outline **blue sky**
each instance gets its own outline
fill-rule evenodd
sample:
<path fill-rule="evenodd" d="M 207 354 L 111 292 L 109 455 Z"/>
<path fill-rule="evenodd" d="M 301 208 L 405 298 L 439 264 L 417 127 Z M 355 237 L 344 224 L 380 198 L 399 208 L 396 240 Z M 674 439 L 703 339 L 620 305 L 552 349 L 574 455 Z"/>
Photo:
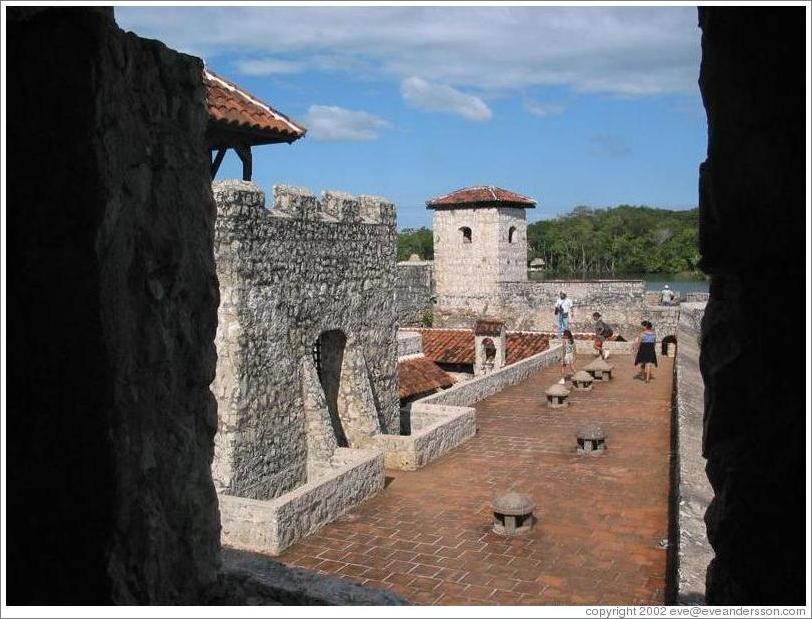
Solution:
<path fill-rule="evenodd" d="M 275 182 L 308 186 L 314 192 L 330 189 L 386 196 L 397 203 L 399 227 L 431 226 L 425 200 L 468 185 L 493 184 L 534 197 L 540 205 L 527 213 L 531 221 L 554 217 L 580 205 L 603 207 L 626 203 L 680 209 L 697 205 L 698 164 L 705 159 L 707 127 L 697 85 L 700 57 L 700 34 L 695 7 L 196 7 L 116 7 L 119 26 L 202 58 L 212 70 L 235 82 L 309 128 L 307 137 L 292 144 L 254 148 L 254 180 L 269 192 Z M 239 161 L 230 152 L 217 178 L 240 177 Z"/>

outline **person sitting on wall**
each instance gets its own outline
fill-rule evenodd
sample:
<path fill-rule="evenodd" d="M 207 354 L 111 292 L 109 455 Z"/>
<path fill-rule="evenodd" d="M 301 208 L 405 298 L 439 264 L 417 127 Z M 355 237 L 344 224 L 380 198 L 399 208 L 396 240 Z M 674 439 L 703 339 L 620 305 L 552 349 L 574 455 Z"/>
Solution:
<path fill-rule="evenodd" d="M 574 313 L 572 311 L 573 305 L 571 300 L 567 298 L 566 292 L 561 291 L 560 295 L 555 304 L 554 313 L 557 319 L 558 339 L 562 338 L 563 332 L 569 328 L 569 320 L 571 316 L 574 317 Z"/>
<path fill-rule="evenodd" d="M 665 284 L 661 292 L 660 305 L 665 306 L 671 306 L 673 303 L 675 297 L 675 293 L 670 289 L 668 284 Z"/>
<path fill-rule="evenodd" d="M 612 336 L 613 332 L 612 328 L 603 321 L 599 312 L 594 312 L 592 316 L 595 322 L 594 326 L 595 332 L 593 347 L 601 358 L 605 359 L 609 357 L 609 351 L 603 351 L 603 343 Z"/>

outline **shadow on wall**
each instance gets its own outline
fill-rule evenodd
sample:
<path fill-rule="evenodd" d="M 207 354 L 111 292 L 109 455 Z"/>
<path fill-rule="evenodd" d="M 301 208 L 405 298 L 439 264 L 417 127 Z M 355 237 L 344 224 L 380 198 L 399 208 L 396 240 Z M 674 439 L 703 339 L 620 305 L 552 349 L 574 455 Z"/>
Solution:
<path fill-rule="evenodd" d="M 339 447 L 348 447 L 348 442 L 339 413 L 338 403 L 339 391 L 341 385 L 344 354 L 347 338 L 341 330 L 331 330 L 321 333 L 314 346 L 314 360 L 321 385 L 324 392 L 329 413 L 331 425 L 335 434 L 336 440 Z"/>

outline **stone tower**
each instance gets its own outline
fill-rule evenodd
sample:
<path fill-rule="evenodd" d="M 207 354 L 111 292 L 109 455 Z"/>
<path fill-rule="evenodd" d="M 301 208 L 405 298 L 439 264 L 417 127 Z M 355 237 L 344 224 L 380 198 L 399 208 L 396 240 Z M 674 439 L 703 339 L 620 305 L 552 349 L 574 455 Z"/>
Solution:
<path fill-rule="evenodd" d="M 428 201 L 426 207 L 433 210 L 434 256 L 437 302 L 440 309 L 460 308 L 476 314 L 482 312 L 490 300 L 494 300 L 500 283 L 527 281 L 527 262 L 526 209 L 535 207 L 536 202 L 532 199 L 516 193 L 492 186 L 478 186 L 465 188 Z"/>

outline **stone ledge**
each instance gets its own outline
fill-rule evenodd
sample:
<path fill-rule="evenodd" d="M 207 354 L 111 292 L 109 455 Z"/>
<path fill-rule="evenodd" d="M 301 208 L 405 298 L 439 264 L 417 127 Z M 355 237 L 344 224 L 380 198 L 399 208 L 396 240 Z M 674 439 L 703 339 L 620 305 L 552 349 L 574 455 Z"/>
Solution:
<path fill-rule="evenodd" d="M 278 555 L 286 548 L 330 522 L 384 488 L 384 454 L 379 451 L 338 448 L 335 459 L 343 461 L 334 471 L 274 499 L 266 501 L 220 494 L 219 501 L 222 528 L 221 537 L 224 546 L 274 555 Z"/>
<path fill-rule="evenodd" d="M 679 343 L 676 359 L 676 430 L 678 459 L 677 476 L 677 517 L 678 539 L 677 562 L 677 603 L 684 605 L 704 604 L 706 569 L 714 555 L 707 538 L 704 514 L 713 496 L 713 492 L 705 472 L 705 461 L 702 455 L 702 442 L 704 403 L 704 385 L 699 368 L 699 355 L 698 332 L 689 325 L 693 321 L 681 319 L 678 334 Z"/>
<path fill-rule="evenodd" d="M 291 568 L 266 557 L 243 551 L 224 548 L 222 554 L 223 567 L 217 585 L 209 592 L 206 603 L 212 605 L 307 605 L 311 606 L 338 605 L 407 605 L 406 601 L 390 591 L 366 587 L 329 576 L 325 576 L 297 568 Z"/>
<path fill-rule="evenodd" d="M 476 431 L 476 419 L 475 408 L 465 407 L 432 405 L 415 402 L 410 409 L 412 431 L 411 435 L 377 435 L 374 444 L 385 451 L 385 468 L 401 470 L 417 470 L 448 452 L 475 435 Z"/>

